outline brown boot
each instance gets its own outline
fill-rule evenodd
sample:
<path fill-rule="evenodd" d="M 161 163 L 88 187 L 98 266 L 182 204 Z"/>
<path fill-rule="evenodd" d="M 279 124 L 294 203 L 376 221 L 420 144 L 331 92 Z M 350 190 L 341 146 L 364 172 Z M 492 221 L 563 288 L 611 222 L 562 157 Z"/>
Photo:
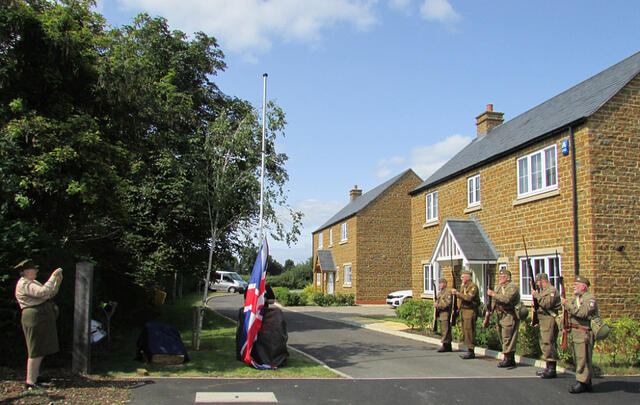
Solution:
<path fill-rule="evenodd" d="M 511 368 L 516 367 L 515 360 L 515 354 L 513 353 L 505 353 L 504 356 L 504 360 L 496 365 L 498 366 L 496 367 L 503 368 Z"/>

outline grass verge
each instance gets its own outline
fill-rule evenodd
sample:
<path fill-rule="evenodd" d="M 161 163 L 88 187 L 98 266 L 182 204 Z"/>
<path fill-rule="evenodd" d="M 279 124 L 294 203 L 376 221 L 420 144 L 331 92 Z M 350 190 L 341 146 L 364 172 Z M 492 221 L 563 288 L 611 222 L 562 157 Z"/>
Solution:
<path fill-rule="evenodd" d="M 199 351 L 190 350 L 192 338 L 193 306 L 200 304 L 201 297 L 196 293 L 188 296 L 176 303 L 163 305 L 160 309 L 157 320 L 174 326 L 178 330 L 187 349 L 190 361 L 180 365 L 164 365 L 145 363 L 134 360 L 138 335 L 140 331 L 129 333 L 116 332 L 110 346 L 103 345 L 94 350 L 93 373 L 101 376 L 112 377 L 130 377 L 142 375 L 174 377 L 189 377 L 194 376 L 207 377 L 250 378 L 333 378 L 338 376 L 326 368 L 291 350 L 287 365 L 277 370 L 257 370 L 235 359 L 235 338 L 236 324 L 214 312 L 207 310 L 204 321 Z"/>

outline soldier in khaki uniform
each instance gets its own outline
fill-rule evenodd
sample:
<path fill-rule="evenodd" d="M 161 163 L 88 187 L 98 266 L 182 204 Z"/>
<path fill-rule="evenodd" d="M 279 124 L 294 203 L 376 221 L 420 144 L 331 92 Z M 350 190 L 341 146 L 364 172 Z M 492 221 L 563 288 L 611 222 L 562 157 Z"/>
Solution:
<path fill-rule="evenodd" d="M 478 288 L 471 280 L 472 275 L 471 271 L 466 270 L 462 272 L 461 279 L 462 283 L 460 290 L 452 289 L 452 294 L 455 294 L 460 300 L 460 313 L 462 321 L 462 329 L 464 341 L 468 352 L 460 356 L 463 359 L 475 359 L 474 346 L 476 321 L 480 304 Z"/>
<path fill-rule="evenodd" d="M 575 300 L 562 299 L 562 304 L 570 315 L 571 333 L 574 348 L 576 369 L 576 384 L 569 388 L 569 393 L 581 393 L 587 391 L 592 391 L 592 378 L 593 374 L 592 359 L 594 340 L 594 335 L 590 327 L 590 320 L 594 317 L 599 317 L 599 311 L 595 297 L 587 290 L 590 284 L 589 280 L 585 277 L 581 276 L 577 276 L 573 285 L 575 296 Z"/>
<path fill-rule="evenodd" d="M 545 379 L 556 378 L 556 366 L 558 358 L 557 346 L 558 326 L 556 320 L 562 308 L 560 295 L 557 289 L 549 282 L 548 275 L 544 273 L 538 273 L 535 278 L 540 291 L 533 290 L 533 295 L 539 305 L 539 309 L 538 313 L 540 334 L 540 347 L 542 351 L 542 357 L 546 362 L 546 366 L 545 370 L 535 373 Z"/>
<path fill-rule="evenodd" d="M 438 314 L 438 319 L 442 335 L 441 341 L 442 347 L 438 349 L 438 352 L 452 352 L 451 340 L 452 341 L 450 321 L 452 302 L 452 292 L 447 286 L 447 280 L 442 277 L 439 281 L 439 292 L 437 296 L 436 307 Z"/>
<path fill-rule="evenodd" d="M 488 290 L 488 295 L 493 297 L 494 312 L 496 312 L 498 324 L 498 335 L 501 342 L 504 359 L 496 365 L 499 367 L 516 367 L 515 358 L 515 354 L 518 335 L 518 331 L 520 322 L 515 312 L 515 307 L 520 301 L 519 287 L 511 281 L 511 273 L 506 269 L 501 269 L 499 275 L 499 284 L 495 291 Z"/>

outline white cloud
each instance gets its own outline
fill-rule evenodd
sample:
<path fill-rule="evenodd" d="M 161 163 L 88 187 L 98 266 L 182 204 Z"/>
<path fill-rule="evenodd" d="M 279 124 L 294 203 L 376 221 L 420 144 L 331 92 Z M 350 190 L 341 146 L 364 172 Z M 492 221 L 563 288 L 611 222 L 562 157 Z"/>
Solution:
<path fill-rule="evenodd" d="M 382 159 L 377 163 L 376 176 L 379 178 L 386 178 L 407 168 L 407 166 L 412 168 L 421 178 L 426 179 L 471 141 L 472 137 L 455 134 L 440 142 L 431 145 L 414 147 L 410 153 L 409 164 L 406 165 L 407 159 L 400 157 L 394 157 Z"/>
<path fill-rule="evenodd" d="M 453 22 L 460 19 L 460 16 L 452 7 L 448 0 L 425 0 L 420 9 L 420 13 L 423 18 L 429 20 L 437 20 L 443 22 Z"/>
<path fill-rule="evenodd" d="M 225 50 L 244 53 L 251 52 L 262 53 L 268 51 L 275 40 L 309 42 L 318 41 L 324 28 L 338 24 L 349 24 L 360 30 L 366 30 L 377 22 L 372 9 L 376 1 L 370 0 L 192 0 L 117 0 L 123 5 L 134 10 L 143 10 L 152 15 L 160 15 L 166 18 L 171 26 L 179 29 L 189 34 L 193 32 L 202 31 L 215 37 Z"/>
<path fill-rule="evenodd" d="M 416 147 L 411 150 L 411 166 L 416 173 L 424 179 L 428 178 L 432 174 L 471 141 L 472 137 L 455 134 L 448 137 L 444 140 L 433 145 Z"/>

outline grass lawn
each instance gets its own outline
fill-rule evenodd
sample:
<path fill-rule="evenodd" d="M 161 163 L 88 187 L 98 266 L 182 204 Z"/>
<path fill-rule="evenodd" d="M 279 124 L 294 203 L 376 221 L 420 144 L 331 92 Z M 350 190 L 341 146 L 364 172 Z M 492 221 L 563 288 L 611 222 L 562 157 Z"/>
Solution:
<path fill-rule="evenodd" d="M 191 350 L 193 318 L 193 306 L 201 304 L 201 296 L 195 292 L 174 304 L 165 304 L 159 308 L 160 312 L 157 321 L 169 324 L 177 328 L 187 349 L 190 361 L 180 365 L 164 365 L 145 363 L 134 360 L 139 330 L 131 331 L 114 330 L 110 348 L 103 344 L 93 349 L 92 362 L 92 374 L 109 377 L 127 377 L 140 376 L 143 368 L 150 376 L 162 376 L 181 377 L 196 376 L 213 377 L 284 378 L 333 378 L 338 376 L 326 368 L 291 350 L 287 365 L 277 370 L 257 370 L 235 359 L 235 338 L 236 324 L 214 312 L 207 311 L 204 320 L 199 351 Z"/>

